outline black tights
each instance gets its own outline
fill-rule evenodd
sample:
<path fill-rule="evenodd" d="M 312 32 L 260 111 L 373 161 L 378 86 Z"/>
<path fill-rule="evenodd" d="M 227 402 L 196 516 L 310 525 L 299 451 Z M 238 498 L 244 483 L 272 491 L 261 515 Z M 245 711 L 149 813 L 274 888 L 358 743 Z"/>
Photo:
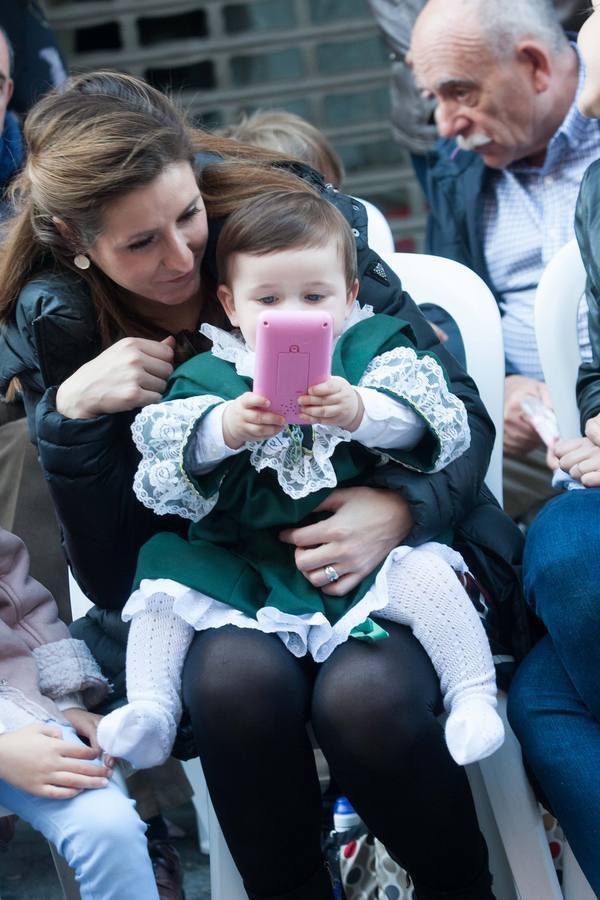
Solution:
<path fill-rule="evenodd" d="M 188 654 L 183 676 L 184 700 L 189 710 L 208 787 L 225 836 L 250 897 L 331 898 L 323 877 L 320 844 L 320 790 L 306 724 L 309 719 L 335 779 L 368 826 L 412 875 L 419 900 L 490 900 L 491 894 L 485 842 L 479 830 L 465 772 L 450 759 L 436 715 L 441 707 L 439 684 L 429 659 L 408 628 L 385 622 L 390 637 L 373 645 L 351 639 L 336 649 L 326 662 L 318 666 L 309 658 L 295 659 L 276 636 L 230 626 L 197 633 Z"/>

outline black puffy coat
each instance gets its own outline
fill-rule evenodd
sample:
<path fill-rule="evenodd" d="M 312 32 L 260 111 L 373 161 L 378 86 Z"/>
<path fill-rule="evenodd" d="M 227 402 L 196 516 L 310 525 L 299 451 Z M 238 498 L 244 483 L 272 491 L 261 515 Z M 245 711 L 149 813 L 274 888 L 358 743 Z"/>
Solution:
<path fill-rule="evenodd" d="M 582 432 L 588 419 L 600 414 L 600 254 L 597 249 L 600 238 L 600 160 L 591 165 L 587 170 L 582 181 L 576 209 L 575 230 L 582 257 L 587 274 L 586 295 L 589 311 L 588 318 L 589 332 L 592 351 L 592 360 L 581 364 L 577 383 L 577 400 L 580 412 Z"/>
<path fill-rule="evenodd" d="M 20 379 L 31 428 L 60 519 L 66 553 L 76 579 L 97 607 L 78 628 L 114 680 L 124 665 L 123 646 L 126 630 L 104 611 L 121 609 L 129 594 L 139 548 L 153 533 L 170 528 L 184 533 L 186 524 L 181 520 L 155 516 L 136 500 L 131 487 L 138 457 L 129 432 L 134 413 L 107 414 L 90 420 L 68 420 L 55 410 L 56 388 L 64 379 L 101 350 L 94 310 L 83 280 L 74 275 L 41 275 L 33 279 L 20 293 L 15 318 L 0 336 L 0 393 L 14 376 Z M 372 305 L 375 311 L 399 316 L 411 323 L 420 349 L 433 349 L 447 369 L 453 391 L 467 406 L 472 444 L 466 453 L 438 474 L 424 475 L 390 464 L 380 470 L 373 484 L 399 491 L 408 500 L 415 523 L 406 543 L 419 544 L 452 527 L 456 533 L 456 545 L 495 602 L 491 635 L 500 649 L 523 653 L 529 641 L 520 598 L 519 569 L 522 545 L 521 534 L 500 509 L 483 483 L 494 439 L 494 429 L 471 379 L 444 349 L 394 273 L 367 246 L 366 212 L 355 200 L 333 191 L 309 170 L 300 169 L 298 173 L 313 181 L 346 216 L 356 236 L 361 287 L 358 301 Z M 209 223 L 209 241 L 203 264 L 208 276 L 214 276 L 214 247 L 220 223 Z"/>

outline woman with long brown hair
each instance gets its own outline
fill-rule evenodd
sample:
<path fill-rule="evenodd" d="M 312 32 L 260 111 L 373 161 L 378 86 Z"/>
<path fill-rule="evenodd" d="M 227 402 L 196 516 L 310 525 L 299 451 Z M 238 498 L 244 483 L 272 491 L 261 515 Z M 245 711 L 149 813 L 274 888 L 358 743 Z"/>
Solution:
<path fill-rule="evenodd" d="M 334 491 L 320 510 L 323 518 L 281 534 L 296 547 L 296 564 L 305 577 L 334 597 L 346 594 L 401 541 L 420 543 L 450 527 L 456 544 L 491 594 L 505 601 L 489 604 L 488 624 L 506 648 L 514 629 L 512 601 L 519 591 L 511 564 L 520 554 L 519 536 L 482 487 L 494 431 L 470 379 L 443 349 L 391 270 L 367 246 L 364 208 L 325 185 L 317 173 L 290 160 L 273 160 L 270 154 L 192 130 L 164 96 L 137 79 L 113 72 L 81 75 L 37 104 L 25 124 L 28 164 L 15 187 L 16 215 L 8 231 L 0 266 L 0 316 L 4 326 L 0 347 L 0 391 L 18 379 L 62 526 L 67 554 L 76 577 L 96 606 L 92 616 L 114 640 L 120 637 L 116 618 L 129 593 L 139 546 L 158 530 L 181 529 L 181 522 L 153 516 L 135 501 L 131 486 L 137 459 L 128 431 L 135 408 L 160 399 L 174 364 L 203 348 L 196 332 L 202 320 L 223 325 L 214 296 L 214 248 L 222 219 L 246 198 L 271 189 L 319 191 L 336 204 L 350 222 L 356 236 L 361 284 L 359 302 L 410 321 L 420 348 L 433 347 L 447 369 L 452 391 L 466 403 L 471 434 L 471 449 L 442 472 L 426 477 L 391 464 L 381 468 L 372 486 Z M 310 718 L 335 776 L 368 824 L 410 871 L 421 900 L 451 896 L 481 900 L 492 896 L 485 844 L 480 834 L 464 772 L 450 760 L 435 713 L 441 709 L 439 684 L 429 661 L 408 630 L 398 625 L 375 654 L 344 644 L 321 666 L 291 656 L 276 637 L 230 626 L 196 635 L 184 670 L 184 697 L 214 805 L 250 897 L 325 900 L 332 893 L 320 851 L 320 793 L 306 722 Z M 338 580 L 328 583 L 323 569 L 334 565 Z"/>

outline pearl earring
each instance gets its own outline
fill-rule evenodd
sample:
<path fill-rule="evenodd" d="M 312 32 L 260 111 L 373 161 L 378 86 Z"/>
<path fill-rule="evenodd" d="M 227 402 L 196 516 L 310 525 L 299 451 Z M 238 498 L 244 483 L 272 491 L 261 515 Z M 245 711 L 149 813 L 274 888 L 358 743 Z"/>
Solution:
<path fill-rule="evenodd" d="M 91 266 L 90 260 L 86 255 L 82 253 L 78 253 L 74 258 L 73 263 L 74 261 L 75 266 L 81 270 L 87 270 Z"/>

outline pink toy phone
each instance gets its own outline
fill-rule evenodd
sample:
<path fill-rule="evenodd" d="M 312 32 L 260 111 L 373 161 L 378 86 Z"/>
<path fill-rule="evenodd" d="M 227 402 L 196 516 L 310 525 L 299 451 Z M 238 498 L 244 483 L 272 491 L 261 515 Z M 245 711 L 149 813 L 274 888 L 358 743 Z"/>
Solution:
<path fill-rule="evenodd" d="M 259 317 L 256 335 L 256 364 L 253 391 L 271 400 L 271 410 L 285 417 L 289 424 L 307 424 L 301 417 L 296 398 L 307 393 L 309 387 L 323 382 L 330 377 L 333 333 L 333 320 L 330 313 L 310 310 L 299 312 L 273 311 L 266 310 Z"/>

